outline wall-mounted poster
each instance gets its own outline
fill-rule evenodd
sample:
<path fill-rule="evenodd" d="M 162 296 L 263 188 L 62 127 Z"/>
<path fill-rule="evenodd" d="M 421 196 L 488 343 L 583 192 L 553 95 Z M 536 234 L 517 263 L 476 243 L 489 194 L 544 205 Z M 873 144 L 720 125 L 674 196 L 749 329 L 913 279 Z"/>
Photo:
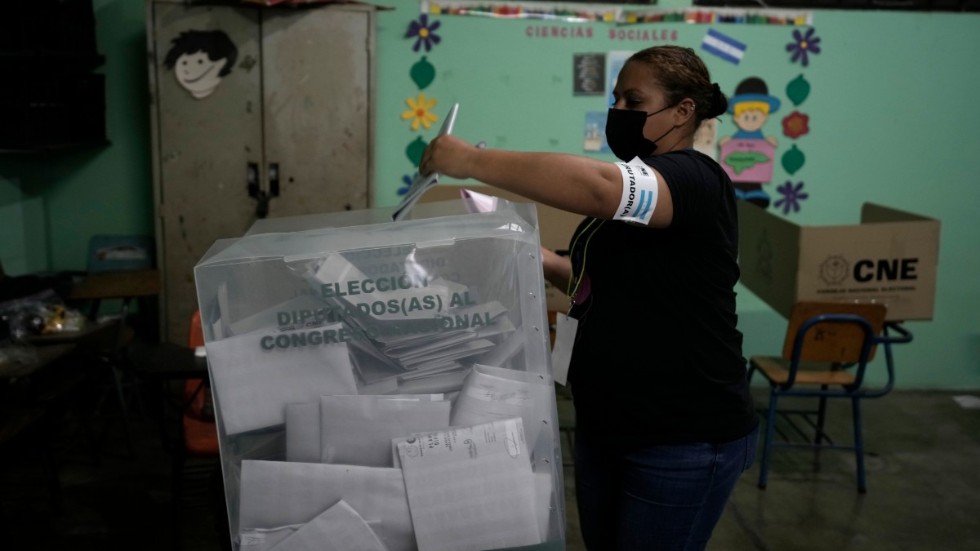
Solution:
<path fill-rule="evenodd" d="M 587 95 L 602 95 L 605 91 L 605 55 L 601 53 L 586 53 L 582 54 L 574 54 L 573 59 L 573 94 L 578 96 Z"/>
<path fill-rule="evenodd" d="M 591 111 L 586 113 L 584 135 L 583 151 L 593 153 L 609 153 L 610 151 L 605 139 L 605 128 L 607 116 L 607 111 Z"/>

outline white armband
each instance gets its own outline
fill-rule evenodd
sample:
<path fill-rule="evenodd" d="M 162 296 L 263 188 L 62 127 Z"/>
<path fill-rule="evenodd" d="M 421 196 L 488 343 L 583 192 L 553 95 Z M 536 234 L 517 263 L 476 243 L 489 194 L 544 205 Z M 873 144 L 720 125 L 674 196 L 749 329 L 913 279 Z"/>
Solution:
<path fill-rule="evenodd" d="M 647 225 L 651 218 L 657 202 L 658 192 L 658 180 L 655 172 L 636 156 L 632 161 L 614 163 L 619 167 L 623 182 L 621 203 L 613 217 L 614 220 L 620 220 Z"/>

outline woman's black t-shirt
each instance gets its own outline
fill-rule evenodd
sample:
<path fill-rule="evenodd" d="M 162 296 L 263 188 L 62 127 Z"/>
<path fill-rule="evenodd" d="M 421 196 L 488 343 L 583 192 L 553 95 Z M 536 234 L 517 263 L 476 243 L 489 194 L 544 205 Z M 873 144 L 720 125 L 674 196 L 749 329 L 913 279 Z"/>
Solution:
<path fill-rule="evenodd" d="M 627 449 L 659 444 L 732 441 L 749 433 L 757 424 L 745 377 L 745 360 L 742 354 L 742 334 L 738 331 L 734 288 L 739 276 L 737 261 L 738 226 L 733 186 L 727 175 L 711 158 L 691 149 L 644 159 L 664 176 L 671 194 L 674 212 L 671 227 L 661 229 L 638 226 L 619 221 L 585 219 L 572 238 L 573 277 L 584 275 L 579 288 L 589 292 L 569 313 L 579 322 L 569 375 L 578 426 L 608 440 L 609 444 Z"/>

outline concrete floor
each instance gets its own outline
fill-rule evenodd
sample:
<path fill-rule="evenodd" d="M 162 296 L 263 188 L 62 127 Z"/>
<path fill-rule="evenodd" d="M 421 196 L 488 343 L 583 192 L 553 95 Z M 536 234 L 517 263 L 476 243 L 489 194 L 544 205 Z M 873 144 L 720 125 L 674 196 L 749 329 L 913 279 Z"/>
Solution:
<path fill-rule="evenodd" d="M 758 463 L 742 477 L 709 546 L 709 551 L 833 551 L 975 550 L 980 543 L 980 410 L 962 408 L 952 397 L 971 393 L 895 391 L 884 398 L 865 402 L 868 490 L 864 496 L 856 492 L 853 453 L 826 449 L 815 463 L 813 452 L 784 448 L 775 452 L 767 490 L 757 489 Z M 37 442 L 26 441 L 21 448 L 0 449 L 0 527 L 5 535 L 3 548 L 33 550 L 113 550 L 118 549 L 173 550 L 174 510 L 182 511 L 179 543 L 184 550 L 217 551 L 222 537 L 207 506 L 207 464 L 198 470 L 198 492 L 188 492 L 179 509 L 172 506 L 170 453 L 161 444 L 155 420 L 137 421 L 136 460 L 128 458 L 120 430 L 112 430 L 99 455 L 92 455 L 71 423 L 62 423 L 50 451 L 57 463 L 61 489 L 61 506 L 56 508 L 48 497 Z M 580 550 L 570 454 L 565 454 L 567 550 Z M 831 409 L 830 434 L 848 440 L 850 407 L 844 401 Z M 560 419 L 569 424 L 570 403 L 560 394 Z"/>
<path fill-rule="evenodd" d="M 766 490 L 758 489 L 759 461 L 742 476 L 709 544 L 708 551 L 869 551 L 976 550 L 980 544 L 980 409 L 964 409 L 952 398 L 977 393 L 896 391 L 883 398 L 863 402 L 867 481 L 867 494 L 857 493 L 854 452 L 842 450 L 822 450 L 819 454 L 800 448 L 778 448 L 774 451 Z M 574 505 L 573 468 L 569 453 L 564 452 L 567 526 L 566 550 L 584 551 L 578 531 L 578 519 Z M 837 444 L 849 444 L 851 436 L 851 410 L 848 401 L 831 402 L 827 430 Z M 559 392 L 559 418 L 563 425 L 570 425 L 574 414 L 567 396 Z M 757 406 L 764 407 L 767 399 L 766 389 L 754 389 Z M 804 403 L 786 401 L 788 407 L 807 407 Z M 776 428 L 788 429 L 781 421 Z"/>
<path fill-rule="evenodd" d="M 980 548 L 980 409 L 963 409 L 953 398 L 967 393 L 927 392 L 894 392 L 885 397 L 863 403 L 868 493 L 861 495 L 856 490 L 855 462 L 853 452 L 824 449 L 815 463 L 814 452 L 800 449 L 776 449 L 766 490 L 757 489 L 758 463 L 742 478 L 708 548 L 714 551 L 758 550 L 762 551 L 857 550 L 963 550 Z M 849 442 L 850 406 L 845 400 L 835 406 L 830 419 L 831 435 L 839 435 L 838 442 Z M 756 402 L 764 404 L 764 393 Z"/>

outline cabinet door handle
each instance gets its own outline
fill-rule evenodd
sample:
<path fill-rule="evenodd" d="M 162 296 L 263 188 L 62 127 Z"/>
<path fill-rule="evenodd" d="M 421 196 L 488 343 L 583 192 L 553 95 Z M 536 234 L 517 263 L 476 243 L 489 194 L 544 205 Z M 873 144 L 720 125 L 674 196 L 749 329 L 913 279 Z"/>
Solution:
<path fill-rule="evenodd" d="M 279 163 L 269 163 L 268 173 L 269 189 L 269 197 L 278 197 L 280 193 L 280 180 Z"/>
<path fill-rule="evenodd" d="M 260 189 L 259 180 L 259 173 L 258 164 L 250 161 L 247 165 L 246 180 L 247 188 L 247 192 L 250 197 L 258 197 Z"/>

